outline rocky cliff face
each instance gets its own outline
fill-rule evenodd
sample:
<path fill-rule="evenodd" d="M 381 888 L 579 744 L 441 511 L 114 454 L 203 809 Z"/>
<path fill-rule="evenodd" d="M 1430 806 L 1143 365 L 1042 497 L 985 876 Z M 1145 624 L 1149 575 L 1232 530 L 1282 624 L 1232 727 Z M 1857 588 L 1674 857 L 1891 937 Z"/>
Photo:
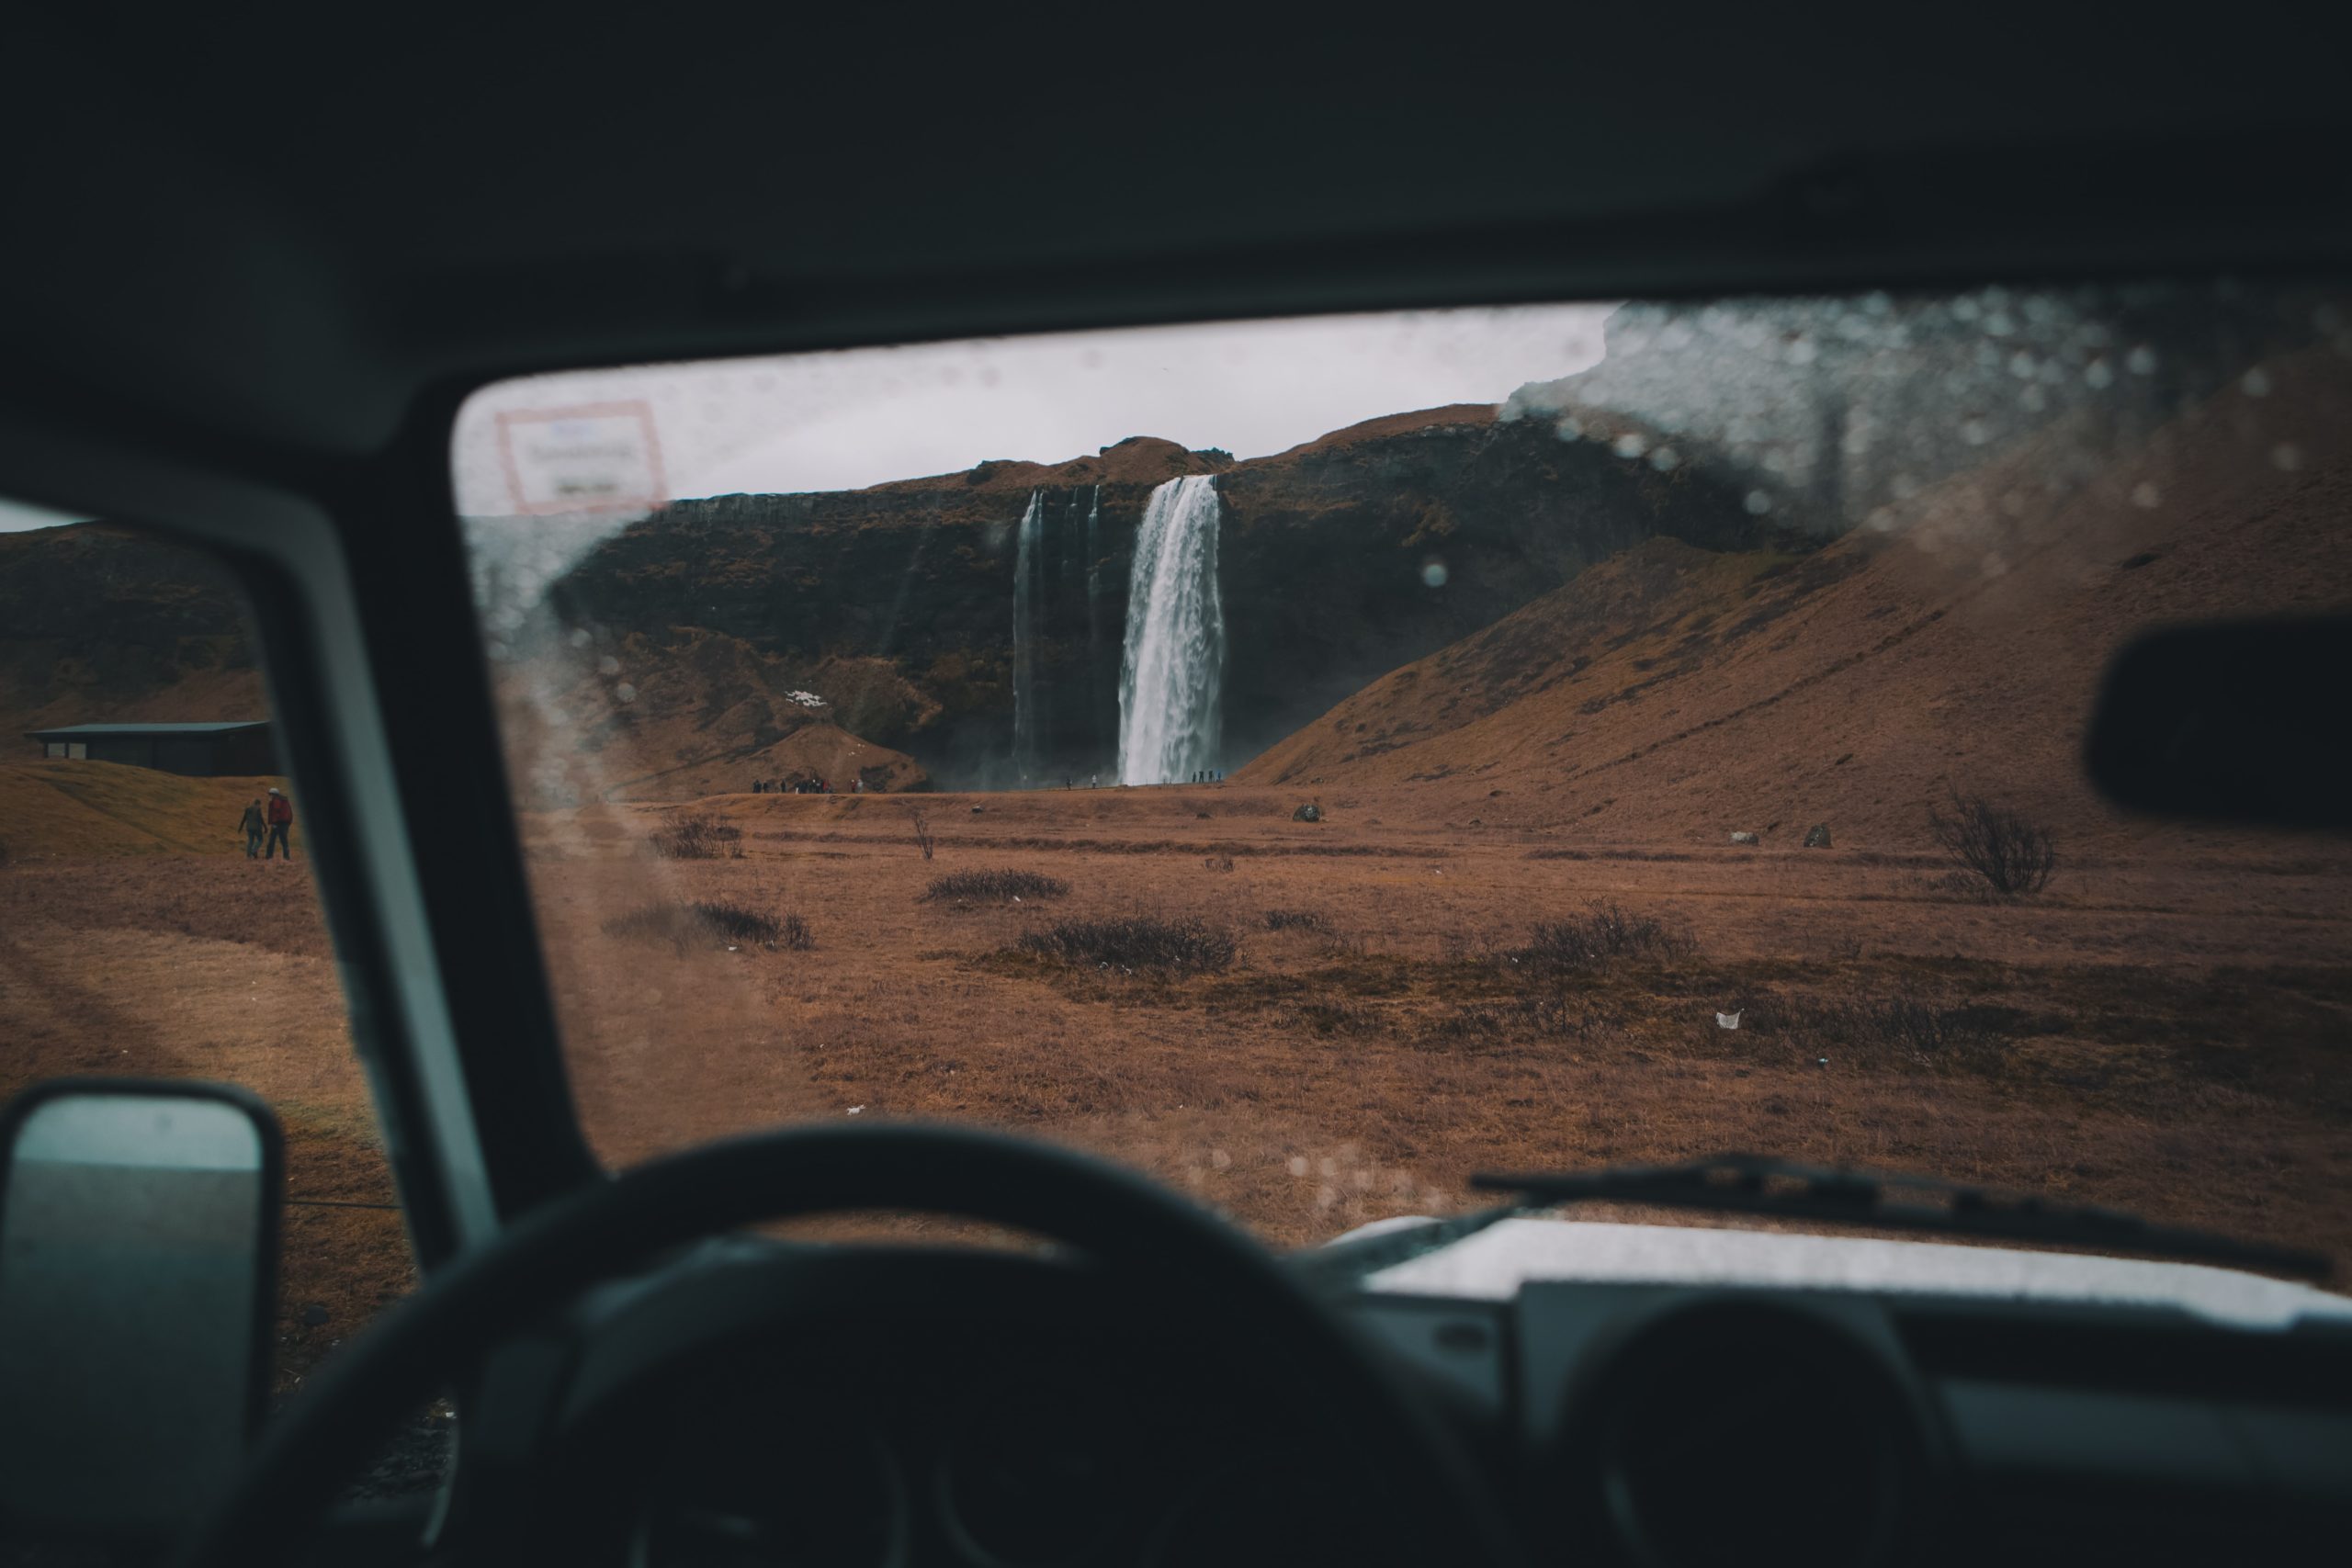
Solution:
<path fill-rule="evenodd" d="M 875 694 L 825 692 L 847 730 L 910 753 L 942 784 L 1012 784 L 1018 532 L 1033 494 L 1039 504 L 1026 608 L 1036 778 L 1109 773 L 1118 737 L 1118 682 L 1136 533 L 1152 490 L 1182 474 L 1216 474 L 1224 508 L 1220 574 L 1229 640 L 1224 703 L 1227 766 L 1238 765 L 1374 676 L 1482 626 L 1616 550 L 1659 534 L 1707 547 L 1736 547 L 1759 534 L 1740 487 L 1621 418 L 1595 413 L 1595 433 L 1639 437 L 1644 458 L 1631 461 L 1604 442 L 1565 443 L 1548 423 L 1502 423 L 1479 404 L 1388 417 L 1252 462 L 1139 437 L 1065 464 L 990 463 L 965 472 L 833 494 L 727 497 L 675 503 L 596 547 L 552 586 L 548 602 L 562 628 L 591 630 L 594 648 L 628 637 L 671 648 L 715 634 L 811 682 L 824 660 L 884 661 L 901 680 L 869 683 Z"/>

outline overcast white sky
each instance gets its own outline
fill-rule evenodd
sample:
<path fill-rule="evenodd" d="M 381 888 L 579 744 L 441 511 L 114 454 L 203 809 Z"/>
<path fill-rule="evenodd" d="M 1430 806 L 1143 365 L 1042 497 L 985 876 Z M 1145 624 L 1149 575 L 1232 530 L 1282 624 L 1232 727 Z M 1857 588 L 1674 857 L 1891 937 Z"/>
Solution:
<path fill-rule="evenodd" d="M 1250 457 L 1277 452 L 1366 418 L 1455 402 L 1499 402 L 1522 383 L 1570 374 L 1599 361 L 1607 304 L 1404 313 L 1053 335 L 548 376 L 488 388 L 466 405 L 452 443 L 460 511 L 474 517 L 514 513 L 534 498 L 532 475 L 511 473 L 494 416 L 643 402 L 659 442 L 662 499 L 857 488 L 893 479 L 959 471 L 993 457 L 1058 463 L 1137 434 Z M 643 423 L 624 418 L 582 439 L 588 446 Z"/>

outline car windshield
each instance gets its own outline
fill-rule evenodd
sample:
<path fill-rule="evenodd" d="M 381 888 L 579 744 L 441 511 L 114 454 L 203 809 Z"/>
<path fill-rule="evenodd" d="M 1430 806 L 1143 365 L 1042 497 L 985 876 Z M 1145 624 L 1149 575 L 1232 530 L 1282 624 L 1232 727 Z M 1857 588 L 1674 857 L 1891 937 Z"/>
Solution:
<path fill-rule="evenodd" d="M 1142 1168 L 1285 1245 L 1474 1202 L 1473 1172 L 1684 1160 L 1726 1150 L 1900 1170 L 2120 1206 L 2242 1236 L 2352 1252 L 2352 847 L 2335 840 L 2135 818 L 2098 796 L 2081 761 L 2098 682 L 2127 643 L 2167 624 L 2352 606 L 2352 316 L 2332 288 L 2201 283 L 1487 309 L 989 340 L 530 377 L 481 390 L 457 420 L 452 457 L 514 795 L 582 1124 L 609 1164 L 786 1122 L 949 1118 L 1074 1144 Z"/>

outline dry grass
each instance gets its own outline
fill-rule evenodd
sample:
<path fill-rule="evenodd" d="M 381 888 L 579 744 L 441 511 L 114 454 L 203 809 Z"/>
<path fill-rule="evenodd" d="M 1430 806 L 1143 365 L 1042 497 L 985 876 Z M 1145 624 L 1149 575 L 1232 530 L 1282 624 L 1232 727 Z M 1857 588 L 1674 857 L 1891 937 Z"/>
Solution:
<path fill-rule="evenodd" d="M 1065 897 L 1069 891 L 1068 882 L 1034 871 L 1008 868 L 957 872 L 933 879 L 922 897 L 925 902 L 1029 901 Z"/>
<path fill-rule="evenodd" d="M 706 815 L 693 815 L 677 818 L 667 827 L 653 833 L 648 840 L 655 855 L 675 860 L 707 860 L 741 857 L 741 829 L 717 818 Z"/>
<path fill-rule="evenodd" d="M 606 920 L 602 926 L 605 934 L 636 940 L 666 942 L 681 953 L 695 948 L 718 947 L 731 951 L 743 947 L 806 951 L 816 945 L 807 922 L 796 913 L 777 917 L 722 900 L 700 899 L 685 903 L 664 903 L 645 905 Z"/>
<path fill-rule="evenodd" d="M 1627 962 L 1662 963 L 1688 957 L 1697 947 L 1687 927 L 1669 919 L 1627 911 L 1612 901 L 1597 901 L 1580 917 L 1535 924 L 1526 942 L 1503 949 L 1497 956 L 1503 964 L 1529 973 L 1547 974 L 1594 969 Z"/>
<path fill-rule="evenodd" d="M 286 781 L 277 778 L 194 778 L 107 762 L 40 759 L 0 763 L 0 821 L 7 824 L 10 851 L 20 860 L 63 857 L 166 854 L 243 855 L 243 838 L 237 827 L 244 804 Z M 291 840 L 300 851 L 303 830 L 298 820 Z"/>
<path fill-rule="evenodd" d="M 1267 911 L 1321 912 L 1335 931 L 1271 930 L 1220 969 L 1106 970 L 1021 949 L 1042 918 L 999 904 L 944 926 L 918 901 L 932 879 L 897 824 L 868 825 L 820 798 L 763 803 L 749 860 L 675 869 L 694 894 L 796 903 L 858 939 L 820 967 L 660 954 L 661 973 L 621 973 L 587 915 L 631 904 L 656 869 L 616 848 L 575 852 L 538 869 L 580 1098 L 591 1139 L 613 1161 L 775 1122 L 842 1113 L 973 1120 L 1093 1148 L 1198 1194 L 1278 1242 L 1310 1241 L 1364 1220 L 1463 1202 L 1474 1168 L 1678 1158 L 1736 1147 L 1942 1174 L 2100 1201 L 2233 1232 L 2352 1251 L 2352 1170 L 2341 1163 L 2352 1098 L 2340 1061 L 2352 1032 L 2352 861 L 2311 851 L 2188 852 L 2169 837 L 2138 858 L 2075 859 L 2063 889 L 2025 904 L 1920 887 L 1920 853 L 1681 851 L 1660 845 L 1593 846 L 1587 860 L 1529 860 L 1532 834 L 1464 842 L 1399 798 L 1372 793 L 1341 822 L 1290 825 L 1284 795 L 1229 787 L 1215 795 L 1180 790 L 998 795 L 978 818 L 944 796 L 942 851 L 984 865 L 1014 852 L 1074 888 L 1053 919 L 1196 921 L 1223 932 L 1265 928 Z M 1598 903 L 1665 929 L 1654 953 L 1533 973 L 1494 962 L 1537 926 L 1589 923 Z M 1719 1030 L 1713 1014 L 1746 1008 L 1741 1030 Z M 1233 859 L 1233 872 L 1204 876 L 1202 857 Z"/>
<path fill-rule="evenodd" d="M 1022 952 L 1065 964 L 1128 972 L 1143 970 L 1208 972 L 1230 967 L 1240 949 L 1235 935 L 1198 919 L 1166 919 L 1146 915 L 1118 918 L 1060 920 L 1046 931 L 1023 932 L 1015 944 Z"/>

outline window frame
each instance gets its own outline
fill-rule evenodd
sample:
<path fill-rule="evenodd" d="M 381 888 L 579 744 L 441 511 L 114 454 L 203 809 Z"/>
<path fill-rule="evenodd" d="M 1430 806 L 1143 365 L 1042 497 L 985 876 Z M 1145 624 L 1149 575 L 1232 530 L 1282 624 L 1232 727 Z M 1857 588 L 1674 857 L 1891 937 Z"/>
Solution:
<path fill-rule="evenodd" d="M 319 892 L 332 934 L 352 1032 L 369 1083 L 417 1260 L 426 1272 L 491 1238 L 504 1223 L 544 1200 L 601 1177 L 574 1116 L 527 895 L 446 464 L 421 488 L 409 441 L 382 455 L 272 482 L 266 460 L 242 472 L 140 441 L 136 430 L 106 436 L 0 407 L 0 488 L 79 515 L 99 516 L 204 550 L 233 577 L 250 606 L 287 771 L 303 800 Z M 453 402 L 426 446 L 440 457 Z M 423 400 L 418 418 L 432 429 L 434 399 Z"/>

